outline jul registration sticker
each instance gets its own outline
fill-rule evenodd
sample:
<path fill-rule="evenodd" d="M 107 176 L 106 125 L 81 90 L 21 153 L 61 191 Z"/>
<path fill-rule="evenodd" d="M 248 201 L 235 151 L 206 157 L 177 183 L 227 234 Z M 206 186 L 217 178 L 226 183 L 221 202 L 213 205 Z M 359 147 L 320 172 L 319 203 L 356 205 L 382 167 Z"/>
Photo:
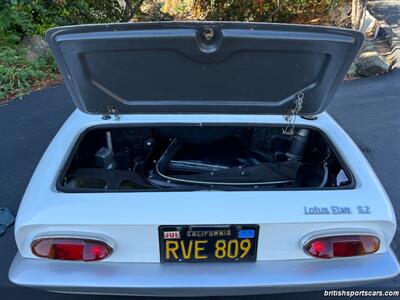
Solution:
<path fill-rule="evenodd" d="M 165 239 L 180 239 L 180 232 L 178 231 L 167 231 L 163 233 L 164 240 Z"/>

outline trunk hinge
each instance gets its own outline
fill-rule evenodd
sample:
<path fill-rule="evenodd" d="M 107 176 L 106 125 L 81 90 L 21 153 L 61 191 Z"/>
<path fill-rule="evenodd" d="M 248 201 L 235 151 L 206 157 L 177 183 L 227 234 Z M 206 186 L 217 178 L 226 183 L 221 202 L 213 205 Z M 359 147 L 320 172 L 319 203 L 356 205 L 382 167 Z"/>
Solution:
<path fill-rule="evenodd" d="M 301 111 L 304 97 L 304 94 L 305 93 L 301 92 L 297 94 L 297 98 L 294 102 L 294 108 L 290 109 L 289 113 L 288 114 L 285 118 L 285 119 L 288 123 L 286 127 L 282 131 L 283 134 L 288 135 L 292 135 L 294 134 L 294 130 L 296 119 L 300 111 Z"/>
<path fill-rule="evenodd" d="M 112 115 L 114 115 L 114 119 L 115 121 L 119 121 L 120 119 L 119 113 L 115 106 L 107 106 L 106 111 L 107 112 L 103 113 L 102 118 L 104 120 L 108 120 L 110 119 Z"/>

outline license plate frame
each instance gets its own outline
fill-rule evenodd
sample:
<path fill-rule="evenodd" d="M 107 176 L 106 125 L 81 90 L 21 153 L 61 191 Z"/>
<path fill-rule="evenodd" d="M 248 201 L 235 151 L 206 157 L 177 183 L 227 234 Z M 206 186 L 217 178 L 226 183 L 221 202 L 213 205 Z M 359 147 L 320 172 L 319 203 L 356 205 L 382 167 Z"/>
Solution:
<path fill-rule="evenodd" d="M 259 230 L 259 225 L 253 224 L 248 224 L 244 225 L 241 224 L 237 225 L 163 225 L 159 226 L 160 261 L 162 264 L 169 263 L 196 263 L 219 262 L 255 262 L 257 258 L 257 254 Z M 246 253 L 249 243 L 250 247 Z M 217 254 L 217 245 L 219 250 Z M 223 249 L 225 243 L 225 251 Z"/>

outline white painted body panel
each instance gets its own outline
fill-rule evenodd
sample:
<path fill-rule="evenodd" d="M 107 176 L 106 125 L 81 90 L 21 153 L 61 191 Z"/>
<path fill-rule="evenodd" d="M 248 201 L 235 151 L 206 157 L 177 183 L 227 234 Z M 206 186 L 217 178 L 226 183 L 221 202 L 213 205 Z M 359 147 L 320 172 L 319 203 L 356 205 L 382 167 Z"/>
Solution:
<path fill-rule="evenodd" d="M 119 120 L 103 120 L 97 115 L 89 115 L 75 111 L 62 127 L 44 154 L 29 184 L 20 206 L 15 226 L 15 236 L 19 251 L 10 267 L 9 278 L 15 284 L 61 292 L 78 293 L 173 296 L 199 296 L 260 294 L 330 288 L 339 288 L 391 278 L 399 274 L 400 266 L 390 247 L 396 228 L 396 219 L 389 199 L 366 159 L 354 143 L 326 112 L 313 121 L 297 118 L 297 124 L 314 127 L 324 132 L 354 176 L 356 184 L 354 189 L 326 190 L 224 191 L 85 193 L 64 193 L 56 191 L 56 181 L 74 145 L 82 132 L 91 127 L 101 125 L 147 125 L 184 123 L 201 125 L 208 123 L 233 124 L 284 124 L 283 116 L 227 115 L 122 115 Z M 211 263 L 199 264 L 160 264 L 158 226 L 173 224 L 260 224 L 257 262 L 236 264 Z M 70 236 L 74 235 L 100 238 L 111 244 L 114 249 L 112 255 L 102 261 L 91 263 L 47 260 L 32 256 L 30 245 L 36 237 L 54 234 Z M 360 257 L 321 260 L 306 255 L 302 249 L 305 238 L 333 232 L 338 233 L 372 233 L 380 239 L 381 247 L 377 253 Z M 332 207 L 346 207 L 352 214 L 304 214 L 312 207 L 323 207 L 333 212 Z M 369 206 L 370 214 L 358 214 L 358 206 Z"/>
<path fill-rule="evenodd" d="M 371 167 L 356 145 L 332 118 L 326 113 L 319 115 L 318 119 L 313 121 L 297 118 L 296 124 L 311 126 L 322 130 L 334 146 L 354 176 L 356 183 L 355 189 L 307 191 L 228 191 L 165 192 L 97 193 L 61 193 L 56 190 L 55 184 L 60 171 L 80 134 L 90 127 L 100 125 L 112 125 L 175 124 L 179 123 L 192 124 L 220 123 L 239 124 L 284 124 L 283 116 L 239 115 L 122 115 L 119 120 L 102 120 L 99 115 L 90 115 L 75 111 L 61 128 L 43 156 L 30 182 L 20 206 L 15 226 L 15 234 L 19 252 L 23 258 L 36 258 L 31 254 L 30 245 L 32 240 L 39 236 L 53 233 L 72 234 L 101 237 L 114 244 L 115 248 L 112 255 L 98 264 L 109 262 L 123 262 L 158 263 L 160 259 L 159 255 L 158 226 L 173 224 L 260 224 L 260 231 L 257 261 L 280 260 L 313 259 L 303 252 L 301 242 L 304 237 L 316 231 L 333 230 L 337 232 L 350 229 L 371 232 L 377 235 L 381 241 L 380 253 L 387 252 L 394 235 L 396 227 L 396 219 L 389 199 Z M 329 214 L 309 215 L 304 213 L 305 207 L 348 207 L 352 214 Z M 359 214 L 357 206 L 369 206 L 371 214 Z"/>

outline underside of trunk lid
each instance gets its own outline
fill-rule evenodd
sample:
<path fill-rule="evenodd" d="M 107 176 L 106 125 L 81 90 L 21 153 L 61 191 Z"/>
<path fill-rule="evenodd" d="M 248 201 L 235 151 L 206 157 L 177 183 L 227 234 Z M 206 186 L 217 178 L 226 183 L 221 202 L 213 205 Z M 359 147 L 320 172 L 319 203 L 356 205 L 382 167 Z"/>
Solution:
<path fill-rule="evenodd" d="M 363 33 L 355 31 L 325 27 L 261 23 L 219 22 L 163 22 L 72 26 L 51 29 L 46 37 L 68 88 L 77 107 L 84 112 L 92 114 L 176 113 L 285 114 L 291 109 L 298 98 L 302 98 L 302 106 L 299 114 L 318 114 L 326 109 L 363 41 Z"/>

